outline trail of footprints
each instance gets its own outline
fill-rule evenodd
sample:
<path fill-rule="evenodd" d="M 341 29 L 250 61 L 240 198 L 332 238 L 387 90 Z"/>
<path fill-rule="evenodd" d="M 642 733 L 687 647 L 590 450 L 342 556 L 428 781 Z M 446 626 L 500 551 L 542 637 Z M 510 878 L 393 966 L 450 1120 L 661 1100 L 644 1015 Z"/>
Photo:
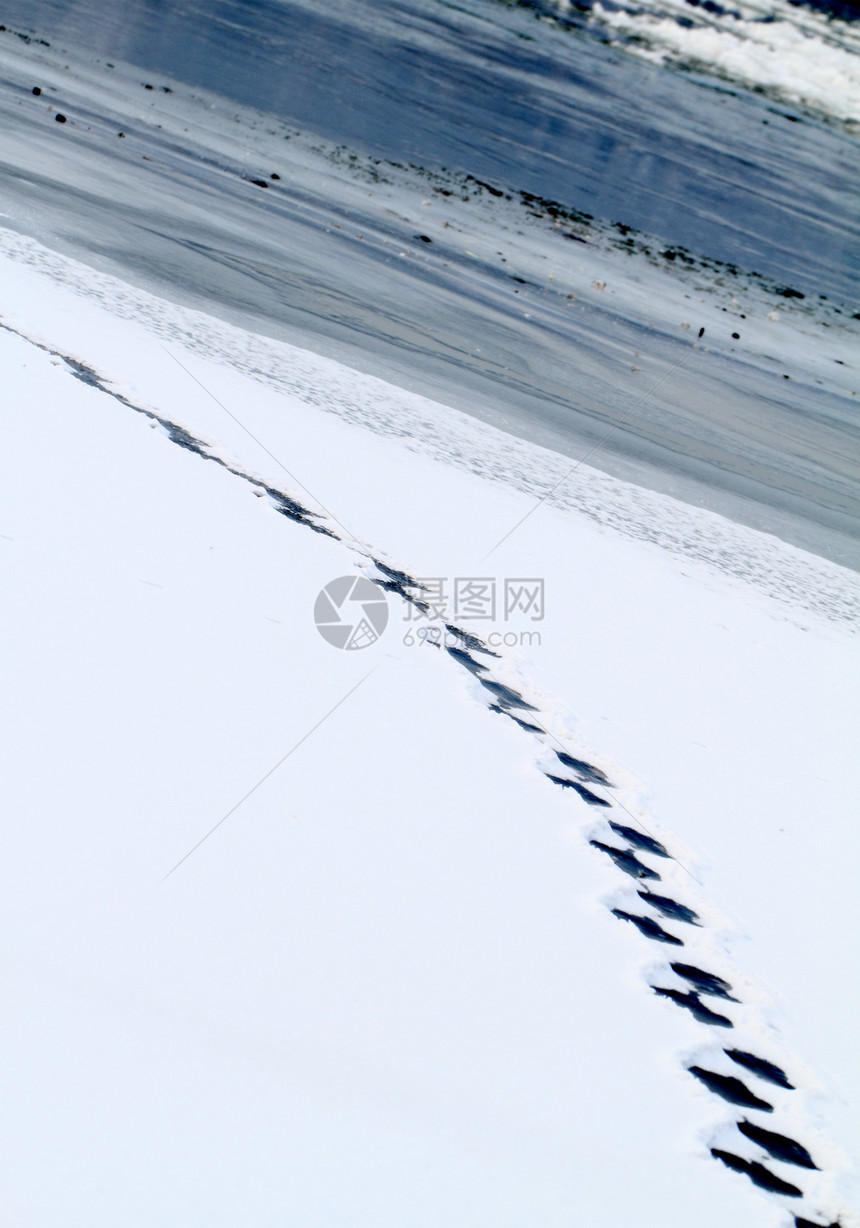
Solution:
<path fill-rule="evenodd" d="M 538 709 L 513 688 L 493 678 L 488 665 L 473 656 L 499 657 L 477 637 L 448 622 L 445 652 L 488 692 L 488 711 L 508 718 L 524 731 L 539 736 L 554 753 L 559 765 L 554 771 L 542 770 L 547 779 L 561 789 L 570 790 L 596 810 L 611 809 L 614 803 L 593 789 L 612 790 L 612 784 L 600 769 L 550 744 L 550 737 L 538 721 Z M 606 816 L 606 840 L 594 838 L 588 843 L 637 884 L 637 897 L 653 912 L 633 913 L 616 907 L 610 910 L 616 918 L 635 927 L 646 939 L 680 949 L 686 940 L 663 924 L 701 928 L 703 923 L 693 909 L 680 900 L 652 888 L 662 880 L 658 870 L 643 860 L 644 856 L 674 861 L 671 851 L 653 837 Z M 179 425 L 111 388 L 94 369 L 0 322 L 1 327 L 65 363 L 70 375 L 110 396 L 163 429 L 172 442 L 203 459 L 212 461 L 268 497 L 273 509 L 291 521 L 348 544 L 352 544 L 294 498 L 220 458 L 208 446 Z M 766 1191 L 794 1199 L 803 1197 L 802 1188 L 776 1174 L 769 1165 L 776 1161 L 801 1171 L 819 1169 L 809 1151 L 797 1140 L 761 1125 L 742 1114 L 735 1123 L 738 1133 L 758 1148 L 762 1159 L 752 1160 L 718 1146 L 710 1147 L 711 1156 Z M 781 1067 L 759 1055 L 727 1045 L 721 1051 L 745 1076 L 728 1075 L 693 1064 L 687 1068 L 690 1075 L 723 1101 L 749 1113 L 772 1114 L 775 1108 L 766 1098 L 768 1086 L 789 1092 L 795 1090 Z M 690 1013 L 698 1022 L 728 1031 L 734 1027 L 732 1019 L 701 999 L 709 998 L 717 1005 L 739 1002 L 726 979 L 679 959 L 668 964 L 672 974 L 685 986 L 652 984 L 654 993 Z M 364 572 L 380 589 L 396 593 L 423 614 L 430 614 L 430 605 L 415 594 L 424 591 L 415 579 L 367 553 Z M 839 1224 L 797 1216 L 793 1219 L 795 1228 L 840 1228 Z"/>
<path fill-rule="evenodd" d="M 607 839 L 592 838 L 588 843 L 638 884 L 637 895 L 654 913 L 633 913 L 617 907 L 609 909 L 615 917 L 632 925 L 647 939 L 680 949 L 685 945 L 684 937 L 664 927 L 664 921 L 701 929 L 703 923 L 695 911 L 680 900 L 653 890 L 651 885 L 661 882 L 661 873 L 643 857 L 674 860 L 670 851 L 652 836 L 606 816 Z M 819 1170 L 808 1150 L 799 1141 L 741 1116 L 735 1122 L 738 1132 L 757 1148 L 762 1158 L 751 1160 L 724 1148 L 711 1146 L 711 1155 L 730 1169 L 742 1174 L 763 1190 L 794 1199 L 803 1198 L 803 1188 L 769 1168 L 774 1160 L 801 1170 Z M 786 1091 L 795 1090 L 784 1071 L 769 1059 L 728 1045 L 721 1052 L 745 1073 L 743 1078 L 692 1064 L 687 1069 L 704 1087 L 731 1105 L 752 1112 L 771 1115 L 775 1108 L 765 1097 L 768 1084 Z M 714 1008 L 722 1003 L 740 1003 L 729 982 L 712 972 L 681 960 L 673 960 L 668 966 L 685 988 L 652 983 L 653 993 L 688 1011 L 699 1023 L 729 1031 L 735 1027 L 731 1017 Z M 538 712 L 521 695 L 491 678 L 490 667 L 477 660 L 465 647 L 447 647 L 447 653 L 466 669 L 494 696 L 489 710 L 512 719 L 521 728 L 550 740 L 542 726 L 523 719 L 521 712 Z M 571 789 L 593 807 L 610 808 L 613 802 L 593 791 L 593 785 L 610 791 L 613 786 L 600 769 L 551 746 L 560 766 L 552 771 L 541 769 L 548 780 L 563 789 Z M 797 1215 L 794 1219 L 795 1228 L 839 1228 L 839 1224 L 826 1224 Z M 494 656 L 485 646 L 477 647 L 472 636 L 471 651 Z M 462 638 L 455 627 L 446 629 Z"/>

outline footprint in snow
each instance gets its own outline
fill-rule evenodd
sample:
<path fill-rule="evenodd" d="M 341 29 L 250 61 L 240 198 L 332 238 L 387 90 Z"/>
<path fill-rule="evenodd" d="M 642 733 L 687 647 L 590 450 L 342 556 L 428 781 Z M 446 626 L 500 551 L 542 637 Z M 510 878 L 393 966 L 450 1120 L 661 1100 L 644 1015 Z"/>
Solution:
<path fill-rule="evenodd" d="M 754 1073 L 763 1079 L 788 1090 L 794 1090 L 794 1085 L 790 1083 L 784 1071 L 774 1064 L 751 1053 L 736 1049 L 724 1049 L 725 1053 L 732 1061 Z"/>
<path fill-rule="evenodd" d="M 664 930 L 659 924 L 651 918 L 632 914 L 617 908 L 612 908 L 612 914 L 618 918 L 630 922 L 645 936 L 651 939 L 673 945 L 684 945 L 682 940 Z"/>
<path fill-rule="evenodd" d="M 716 1026 L 732 1028 L 733 1024 L 730 1019 L 713 1011 L 700 1000 L 697 993 L 691 991 L 685 992 L 669 988 L 651 986 L 656 995 L 669 999 L 690 1012 L 697 1021 Z"/>
<path fill-rule="evenodd" d="M 660 875 L 640 861 L 628 850 L 620 849 L 605 844 L 600 841 L 592 839 L 589 843 L 607 854 L 619 868 L 635 879 L 651 879 L 660 880 Z"/>
<path fill-rule="evenodd" d="M 688 1068 L 690 1073 L 700 1080 L 704 1085 L 730 1103 L 743 1107 L 768 1112 L 773 1112 L 773 1106 L 753 1094 L 740 1079 L 733 1076 L 726 1076 L 706 1070 L 695 1065 Z"/>
<path fill-rule="evenodd" d="M 563 788 L 569 788 L 573 790 L 585 801 L 589 804 L 604 807 L 610 807 L 611 803 L 595 794 L 585 786 L 566 778 L 559 777 L 553 774 L 546 772 L 543 774 L 552 782 Z"/>
<path fill-rule="evenodd" d="M 802 1197 L 802 1191 L 797 1187 L 783 1180 L 771 1172 L 758 1162 L 751 1162 L 718 1148 L 710 1148 L 711 1154 L 733 1170 L 747 1175 L 757 1186 L 770 1192 L 782 1194 L 791 1197 Z"/>
<path fill-rule="evenodd" d="M 681 963 L 672 963 L 670 966 L 677 975 L 689 981 L 694 985 L 698 992 L 723 998 L 730 1001 L 739 1001 L 731 997 L 728 991 L 732 988 L 731 984 L 714 974 L 709 973 L 694 966 Z"/>
<path fill-rule="evenodd" d="M 737 1123 L 737 1127 L 742 1134 L 768 1151 L 775 1159 L 809 1169 L 817 1170 L 818 1166 L 813 1161 L 809 1153 L 801 1144 L 781 1134 L 767 1130 L 745 1120 Z"/>
<path fill-rule="evenodd" d="M 672 919 L 698 926 L 702 925 L 698 915 L 690 908 L 668 897 L 661 896 L 646 890 L 639 890 L 637 894 L 642 899 L 653 906 L 662 914 Z"/>
<path fill-rule="evenodd" d="M 643 850 L 665 858 L 670 858 L 671 856 L 664 846 L 657 840 L 630 827 L 609 820 L 609 825 L 615 833 L 628 840 L 628 842 Z"/>

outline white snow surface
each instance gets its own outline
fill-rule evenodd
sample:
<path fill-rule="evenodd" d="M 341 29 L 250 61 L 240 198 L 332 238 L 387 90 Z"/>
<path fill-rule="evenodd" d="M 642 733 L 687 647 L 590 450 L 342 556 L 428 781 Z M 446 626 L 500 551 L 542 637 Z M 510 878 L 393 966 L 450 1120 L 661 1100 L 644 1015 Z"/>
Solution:
<path fill-rule="evenodd" d="M 7 818 L 0 894 L 4 934 L 3 1222 L 20 1225 L 482 1226 L 791 1225 L 793 1213 L 857 1226 L 857 920 L 858 669 L 853 574 L 756 532 L 580 467 L 555 499 L 534 506 L 570 462 L 381 381 L 167 303 L 5 233 L 0 261 L 3 440 L 0 480 Z M 541 633 L 491 661 L 494 676 L 524 693 L 552 738 L 543 740 L 488 710 L 486 692 L 441 649 L 409 643 L 406 603 L 390 594 L 390 624 L 377 644 L 352 654 L 331 648 L 313 626 L 314 598 L 327 581 L 369 568 L 370 554 L 416 577 L 543 577 L 545 619 L 467 624 L 475 634 Z M 648 983 L 686 988 L 667 966 L 675 951 L 647 941 L 605 907 L 642 910 L 633 886 L 587 839 L 611 837 L 603 815 L 647 829 L 673 851 L 659 887 L 697 910 L 704 927 L 685 927 L 683 957 L 731 980 L 733 1032 L 706 1027 L 651 993 Z M 738 1115 L 684 1073 L 690 1061 L 738 1075 L 720 1051 L 729 1042 L 778 1062 L 798 1088 L 789 1094 L 744 1076 L 777 1110 L 761 1123 L 800 1139 L 823 1170 L 813 1175 L 769 1159 L 733 1129 Z M 603 769 L 615 808 L 602 813 L 546 780 L 554 743 Z M 186 428 L 249 480 L 176 445 L 156 420 L 74 377 L 61 355 L 84 363 L 135 406 Z M 803 1201 L 769 1196 L 709 1158 L 710 1145 L 734 1151 L 803 1186 Z M 277 514 L 260 481 L 298 498 L 347 542 L 326 538 Z"/>

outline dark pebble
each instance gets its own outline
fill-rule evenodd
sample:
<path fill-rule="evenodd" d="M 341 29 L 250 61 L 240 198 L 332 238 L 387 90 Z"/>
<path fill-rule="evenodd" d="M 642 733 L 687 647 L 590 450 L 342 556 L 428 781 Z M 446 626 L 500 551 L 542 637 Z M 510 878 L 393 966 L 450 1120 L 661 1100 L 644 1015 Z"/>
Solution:
<path fill-rule="evenodd" d="M 64 123 L 68 122 L 66 116 L 58 112 L 55 116 L 55 121 L 59 123 Z"/>
<path fill-rule="evenodd" d="M 270 176 L 271 180 L 276 181 L 280 180 L 280 178 L 281 178 L 279 174 L 273 172 Z"/>
<path fill-rule="evenodd" d="M 250 180 L 251 183 L 262 188 L 268 188 L 269 186 L 268 182 L 264 180 L 255 178 Z"/>
<path fill-rule="evenodd" d="M 32 90 L 33 95 L 37 96 L 41 95 L 42 92 L 40 87 L 36 86 Z"/>
<path fill-rule="evenodd" d="M 423 234 L 416 236 L 418 240 L 428 244 L 432 242 L 432 238 L 426 235 Z"/>
<path fill-rule="evenodd" d="M 732 333 L 732 338 L 736 340 L 740 339 L 739 334 L 735 332 L 736 333 Z"/>

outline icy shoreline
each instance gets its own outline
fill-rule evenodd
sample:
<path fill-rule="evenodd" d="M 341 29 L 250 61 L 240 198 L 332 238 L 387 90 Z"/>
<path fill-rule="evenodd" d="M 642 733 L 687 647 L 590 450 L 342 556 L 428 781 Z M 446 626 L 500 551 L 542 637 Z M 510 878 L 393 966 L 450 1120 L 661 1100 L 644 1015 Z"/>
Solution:
<path fill-rule="evenodd" d="M 852 305 L 824 292 L 815 268 L 848 273 L 853 226 L 841 213 L 847 145 L 835 143 L 828 174 L 808 176 L 808 159 L 822 148 L 817 129 L 757 137 L 757 100 L 733 103 L 732 141 L 742 146 L 708 160 L 725 193 L 752 190 L 755 200 L 744 213 L 744 265 L 752 270 L 766 236 L 776 237 L 774 209 L 806 220 L 776 278 L 757 277 L 709 256 L 712 216 L 724 211 L 712 182 L 694 251 L 633 230 L 626 220 L 591 219 L 573 205 L 524 190 L 518 169 L 492 180 L 388 160 L 298 131 L 293 125 L 202 91 L 143 78 L 139 69 L 68 48 L 26 44 L 7 31 L 0 52 L 6 81 L 1 107 L 8 151 L 0 201 L 7 226 L 156 294 L 311 350 L 458 408 L 500 429 L 577 460 L 645 395 L 645 404 L 600 449 L 595 463 L 616 477 L 701 505 L 852 567 L 858 558 L 855 319 Z M 699 158 L 714 120 L 707 107 L 687 134 Z M 755 147 L 768 155 L 754 175 L 734 183 Z M 706 334 L 696 355 L 684 358 L 702 325 Z"/>

